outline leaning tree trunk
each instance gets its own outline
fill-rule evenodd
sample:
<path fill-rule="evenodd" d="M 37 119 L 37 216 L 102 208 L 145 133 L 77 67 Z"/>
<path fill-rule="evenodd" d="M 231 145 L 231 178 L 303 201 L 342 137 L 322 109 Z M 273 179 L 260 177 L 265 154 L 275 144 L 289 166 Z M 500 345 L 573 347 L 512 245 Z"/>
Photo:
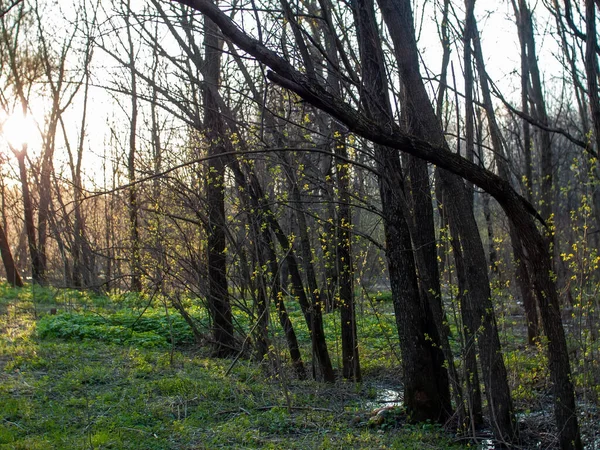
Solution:
<path fill-rule="evenodd" d="M 272 275 L 271 284 L 271 302 L 275 304 L 281 326 L 285 334 L 292 363 L 295 372 L 299 379 L 306 379 L 306 371 L 303 363 L 297 338 L 291 321 L 288 314 L 285 306 L 283 292 L 280 281 L 279 267 L 270 229 L 266 228 L 263 232 L 263 240 L 266 247 L 268 258 L 269 269 Z"/>

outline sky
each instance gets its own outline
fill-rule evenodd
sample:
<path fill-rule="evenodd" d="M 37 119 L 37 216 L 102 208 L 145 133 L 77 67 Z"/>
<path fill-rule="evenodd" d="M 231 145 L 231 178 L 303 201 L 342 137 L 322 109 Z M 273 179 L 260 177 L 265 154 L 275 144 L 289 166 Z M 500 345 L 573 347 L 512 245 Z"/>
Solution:
<path fill-rule="evenodd" d="M 510 1 L 479 0 L 476 4 L 476 15 L 488 72 L 506 97 L 518 105 L 520 84 L 518 71 L 519 63 L 519 44 Z M 104 163 L 102 159 L 110 140 L 115 138 L 111 134 L 110 125 L 114 127 L 127 122 L 129 113 L 126 98 L 107 93 L 101 86 L 111 86 L 118 80 L 119 72 L 114 70 L 116 62 L 100 49 L 95 49 L 94 80 L 99 86 L 92 88 L 86 139 L 87 150 L 83 169 L 88 175 L 89 184 L 101 184 L 104 175 L 99 167 Z M 422 54 L 423 66 L 421 71 L 424 76 L 440 73 L 441 49 L 435 17 L 440 14 L 432 0 L 416 0 L 415 17 L 419 34 L 419 47 Z M 547 79 L 562 75 L 562 68 L 551 54 L 556 51 L 556 42 L 544 32 L 550 19 L 541 4 L 537 4 L 536 11 L 539 32 L 537 37 L 538 55 L 543 69 L 542 76 Z M 73 145 L 77 141 L 82 109 L 81 95 L 66 113 L 65 117 L 72 127 L 68 132 Z M 452 56 L 457 76 L 457 88 L 461 90 L 462 55 L 460 49 L 454 46 Z M 29 137 L 30 150 L 33 156 L 41 145 L 40 139 L 34 137 L 31 127 L 15 134 Z M 74 19 L 74 10 L 63 9 L 49 13 L 68 22 Z M 51 21 L 46 24 L 48 34 L 53 30 L 68 29 L 68 23 L 58 24 Z M 43 125 L 43 115 L 38 112 L 48 108 L 38 105 L 33 109 L 39 113 L 33 117 Z M 57 166 L 66 160 L 66 153 L 58 149 L 57 154 Z M 455 12 L 462 19 L 462 2 L 457 1 Z M 132 0 L 132 5 L 137 9 L 144 4 L 143 0 Z M 48 0 L 49 9 L 59 7 L 59 3 Z M 61 32 L 52 36 L 60 42 Z M 0 113 L 0 123 L 8 118 Z M 124 31 L 120 32 L 123 40 Z"/>

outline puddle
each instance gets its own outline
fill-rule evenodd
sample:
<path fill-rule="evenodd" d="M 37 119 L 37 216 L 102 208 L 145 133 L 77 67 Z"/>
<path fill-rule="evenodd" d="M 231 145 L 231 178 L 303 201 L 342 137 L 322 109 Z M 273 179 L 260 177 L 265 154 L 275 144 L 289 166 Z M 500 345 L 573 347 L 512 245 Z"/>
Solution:
<path fill-rule="evenodd" d="M 479 447 L 480 450 L 494 450 L 497 448 L 496 447 L 492 439 L 484 439 L 481 443 Z"/>
<path fill-rule="evenodd" d="M 381 388 L 376 388 L 377 390 L 376 398 L 373 400 L 366 403 L 366 408 L 371 409 L 377 409 L 383 407 L 403 406 L 403 393 L 401 389 Z"/>

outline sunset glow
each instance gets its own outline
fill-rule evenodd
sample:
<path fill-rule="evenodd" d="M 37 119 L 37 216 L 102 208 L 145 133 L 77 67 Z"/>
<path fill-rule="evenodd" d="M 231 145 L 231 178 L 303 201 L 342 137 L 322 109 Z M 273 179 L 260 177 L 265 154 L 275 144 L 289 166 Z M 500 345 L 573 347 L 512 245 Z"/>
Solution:
<path fill-rule="evenodd" d="M 2 136 L 12 149 L 19 149 L 24 145 L 30 144 L 34 140 L 39 139 L 39 133 L 36 122 L 31 116 L 20 113 L 14 113 L 7 116 L 6 120 L 2 123 Z"/>

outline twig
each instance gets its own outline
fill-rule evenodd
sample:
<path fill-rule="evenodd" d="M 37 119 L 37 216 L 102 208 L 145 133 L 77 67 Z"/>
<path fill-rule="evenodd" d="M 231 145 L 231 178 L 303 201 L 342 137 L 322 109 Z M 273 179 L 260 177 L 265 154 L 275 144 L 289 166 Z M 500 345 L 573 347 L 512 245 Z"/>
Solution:
<path fill-rule="evenodd" d="M 291 409 L 294 410 L 302 410 L 315 411 L 330 412 L 334 412 L 333 410 L 326 408 L 310 407 L 292 406 Z M 262 411 L 269 410 L 277 408 L 288 408 L 287 406 L 277 405 L 268 405 L 270 406 L 265 406 L 254 408 L 258 411 Z"/>

